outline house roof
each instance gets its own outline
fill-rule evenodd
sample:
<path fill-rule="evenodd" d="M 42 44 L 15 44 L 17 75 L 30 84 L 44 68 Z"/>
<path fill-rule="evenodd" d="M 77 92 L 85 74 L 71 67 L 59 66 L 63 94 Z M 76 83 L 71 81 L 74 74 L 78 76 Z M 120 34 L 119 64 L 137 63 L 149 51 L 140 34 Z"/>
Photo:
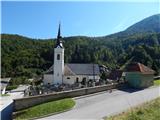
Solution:
<path fill-rule="evenodd" d="M 154 74 L 155 72 L 155 71 L 148 67 L 140 63 L 132 63 L 128 65 L 127 68 L 127 72 L 140 72 L 144 74 Z"/>
<path fill-rule="evenodd" d="M 65 64 L 64 69 L 64 75 L 67 75 L 65 76 L 70 75 L 94 75 L 92 74 L 96 75 L 100 74 L 99 65 L 97 64 Z M 53 66 L 52 66 L 44 73 L 47 74 L 53 74 Z"/>
<path fill-rule="evenodd" d="M 1 84 L 0 85 L 2 91 L 8 84 L 11 78 L 1 78 Z"/>
<path fill-rule="evenodd" d="M 8 82 L 9 82 L 11 78 L 1 78 L 1 83 L 5 83 L 8 84 Z"/>

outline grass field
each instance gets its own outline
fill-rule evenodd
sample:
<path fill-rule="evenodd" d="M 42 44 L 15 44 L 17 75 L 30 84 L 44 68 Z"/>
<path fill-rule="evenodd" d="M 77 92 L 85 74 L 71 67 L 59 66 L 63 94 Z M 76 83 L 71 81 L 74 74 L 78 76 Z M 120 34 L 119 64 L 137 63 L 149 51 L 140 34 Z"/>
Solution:
<path fill-rule="evenodd" d="M 22 119 L 24 120 L 36 117 L 39 117 L 53 113 L 60 112 L 71 108 L 75 105 L 75 101 L 74 100 L 70 98 L 66 98 L 66 99 L 59 100 L 46 103 L 41 104 L 27 109 L 22 111 L 20 111 L 20 114 L 16 116 L 16 120 L 22 120 Z"/>
<path fill-rule="evenodd" d="M 136 108 L 133 108 L 126 112 L 124 112 L 118 115 L 114 116 L 111 117 L 107 119 L 106 117 L 105 120 L 158 120 L 160 117 L 160 98 L 158 98 L 150 102 L 144 104 Z"/>
<path fill-rule="evenodd" d="M 154 80 L 154 85 L 160 85 L 160 79 L 158 80 Z"/>

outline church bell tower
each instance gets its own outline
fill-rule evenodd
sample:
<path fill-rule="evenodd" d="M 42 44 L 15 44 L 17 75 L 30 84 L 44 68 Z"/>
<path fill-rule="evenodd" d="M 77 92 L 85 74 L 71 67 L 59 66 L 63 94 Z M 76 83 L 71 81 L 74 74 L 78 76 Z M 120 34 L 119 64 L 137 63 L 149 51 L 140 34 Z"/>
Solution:
<path fill-rule="evenodd" d="M 54 79 L 53 83 L 56 84 L 62 84 L 63 82 L 64 68 L 64 48 L 62 43 L 61 30 L 61 26 L 59 23 L 58 33 L 56 43 L 54 50 L 54 74 L 53 72 L 54 76 L 53 74 Z"/>

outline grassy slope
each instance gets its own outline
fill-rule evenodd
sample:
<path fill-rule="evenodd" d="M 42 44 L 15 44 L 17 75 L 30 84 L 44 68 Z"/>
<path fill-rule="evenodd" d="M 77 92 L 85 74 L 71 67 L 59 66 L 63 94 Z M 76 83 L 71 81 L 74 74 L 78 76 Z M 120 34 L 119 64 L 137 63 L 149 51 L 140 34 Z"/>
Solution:
<path fill-rule="evenodd" d="M 154 80 L 154 85 L 160 85 L 160 80 Z"/>
<path fill-rule="evenodd" d="M 125 112 L 121 114 L 114 116 L 111 117 L 107 119 L 106 117 L 106 120 L 158 120 L 160 117 L 160 98 L 158 98 L 150 102 L 144 104 L 139 107 L 135 108 L 132 109 L 127 112 Z"/>
<path fill-rule="evenodd" d="M 75 104 L 75 101 L 74 100 L 70 98 L 66 98 L 66 99 L 59 100 L 46 103 L 35 106 L 22 111 L 21 110 L 21 114 L 20 114 L 15 118 L 18 120 L 23 119 L 27 119 L 35 117 L 38 117 L 49 114 L 62 111 L 72 108 Z"/>

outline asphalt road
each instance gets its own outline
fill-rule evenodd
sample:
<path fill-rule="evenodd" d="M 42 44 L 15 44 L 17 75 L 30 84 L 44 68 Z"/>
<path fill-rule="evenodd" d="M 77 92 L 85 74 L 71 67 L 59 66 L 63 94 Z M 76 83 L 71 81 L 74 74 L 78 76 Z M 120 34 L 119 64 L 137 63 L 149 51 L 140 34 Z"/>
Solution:
<path fill-rule="evenodd" d="M 76 102 L 76 106 L 71 110 L 66 112 L 51 116 L 39 119 L 40 120 L 67 119 L 102 119 L 103 117 L 113 115 L 121 112 L 126 110 L 130 108 L 138 105 L 156 98 L 160 96 L 160 87 L 154 87 L 146 89 L 136 91 L 134 90 L 127 90 L 129 89 L 123 90 L 115 90 L 111 93 L 107 92 L 107 91 L 97 94 L 90 96 L 84 97 L 74 98 Z"/>

